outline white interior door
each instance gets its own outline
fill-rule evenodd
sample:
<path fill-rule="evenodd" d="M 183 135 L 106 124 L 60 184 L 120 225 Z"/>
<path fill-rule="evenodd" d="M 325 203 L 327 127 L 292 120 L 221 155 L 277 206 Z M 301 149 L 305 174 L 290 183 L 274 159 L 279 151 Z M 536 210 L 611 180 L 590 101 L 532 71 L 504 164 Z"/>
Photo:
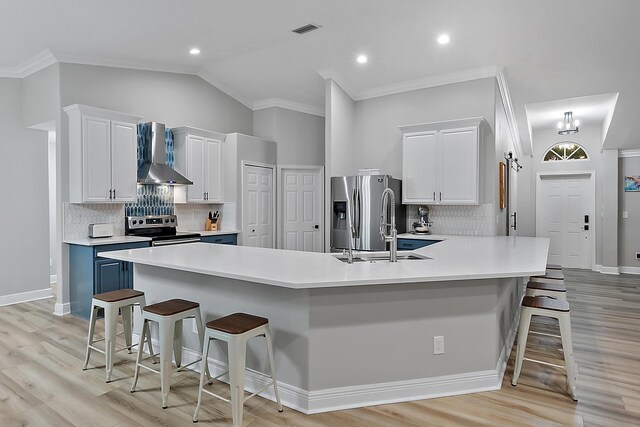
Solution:
<path fill-rule="evenodd" d="M 248 246 L 274 248 L 274 200 L 273 167 L 265 167 L 248 165 L 244 165 L 243 170 L 243 190 L 242 213 L 243 220 L 242 231 L 242 239 L 243 245 Z"/>
<path fill-rule="evenodd" d="M 282 186 L 282 245 L 283 249 L 316 252 L 323 252 L 323 226 L 322 215 L 323 175 L 321 169 L 283 169 L 281 178 Z"/>
<path fill-rule="evenodd" d="M 547 237 L 551 239 L 548 262 L 571 268 L 591 268 L 591 232 L 594 226 L 590 207 L 594 196 L 591 192 L 590 180 L 588 176 L 571 176 L 566 178 L 550 177 L 544 177 L 538 181 L 538 201 L 536 235 L 540 237 Z"/>

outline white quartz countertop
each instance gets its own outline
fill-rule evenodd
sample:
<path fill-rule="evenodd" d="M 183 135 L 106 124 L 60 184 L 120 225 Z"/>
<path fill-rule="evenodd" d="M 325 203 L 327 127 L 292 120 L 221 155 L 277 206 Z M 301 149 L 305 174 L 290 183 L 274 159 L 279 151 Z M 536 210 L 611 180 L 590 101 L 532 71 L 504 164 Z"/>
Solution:
<path fill-rule="evenodd" d="M 545 274 L 550 239 L 526 237 L 482 237 L 448 236 L 444 241 L 413 251 L 433 259 L 415 260 L 400 260 L 396 264 L 387 261 L 348 263 L 342 262 L 330 254 L 291 251 L 253 247 L 199 243 L 118 251 L 104 252 L 99 256 L 147 265 L 297 289 L 422 282 L 517 277 Z"/>
<path fill-rule="evenodd" d="M 453 236 L 449 235 L 427 234 L 402 233 L 397 236 L 399 239 L 403 239 L 426 240 L 444 240 L 448 239 Z M 459 237 L 465 237 L 463 236 L 456 236 Z"/>
<path fill-rule="evenodd" d="M 95 246 L 117 244 L 128 243 L 143 242 L 147 242 L 152 239 L 147 237 L 129 236 L 113 236 L 115 237 L 101 238 L 90 238 L 66 239 L 62 242 L 69 244 L 79 245 L 86 246 Z"/>

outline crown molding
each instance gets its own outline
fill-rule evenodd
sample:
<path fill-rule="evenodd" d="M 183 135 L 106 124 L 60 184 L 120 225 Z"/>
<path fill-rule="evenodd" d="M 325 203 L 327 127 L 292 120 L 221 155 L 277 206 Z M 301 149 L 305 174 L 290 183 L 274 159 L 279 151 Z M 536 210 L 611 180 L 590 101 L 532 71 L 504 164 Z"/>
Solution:
<path fill-rule="evenodd" d="M 254 102 L 253 107 L 254 112 L 255 111 L 275 107 L 291 110 L 307 114 L 323 117 L 325 116 L 325 112 L 323 108 L 318 107 L 277 98 L 270 98 L 268 99 L 261 100 Z"/>
<path fill-rule="evenodd" d="M 515 154 L 519 157 L 522 157 L 524 153 L 522 143 L 513 105 L 508 85 L 504 72 L 501 68 L 496 75 L 496 79 L 504 109 L 507 117 L 507 121 L 514 145 Z M 533 153 L 532 141 L 529 152 Z"/>
<path fill-rule="evenodd" d="M 196 75 L 198 70 L 195 66 L 174 65 L 162 64 L 154 62 L 142 61 L 124 61 L 73 55 L 69 54 L 55 54 L 58 62 L 84 65 L 131 69 L 136 70 L 163 72 Z"/>
<path fill-rule="evenodd" d="M 359 100 L 357 96 L 357 91 L 349 84 L 348 80 L 332 69 L 326 69 L 318 70 L 318 72 L 322 78 L 326 80 L 331 79 L 339 85 L 351 99 L 355 100 L 355 101 Z"/>
<path fill-rule="evenodd" d="M 368 89 L 356 94 L 354 99 L 358 101 L 406 92 L 457 83 L 485 78 L 497 77 L 498 71 L 497 66 L 487 66 L 434 76 L 427 77 Z"/>
<path fill-rule="evenodd" d="M 47 49 L 37 54 L 16 66 L 10 67 L 0 67 L 0 77 L 13 78 L 24 78 L 49 66 L 58 62 L 57 58 Z"/>
<path fill-rule="evenodd" d="M 619 158 L 640 157 L 640 149 L 626 149 L 622 150 L 619 150 L 618 155 Z"/>
<path fill-rule="evenodd" d="M 222 81 L 210 71 L 203 67 L 197 73 L 198 76 L 229 96 L 242 104 L 253 111 L 253 102 L 243 94 L 242 94 L 234 88 L 227 84 Z"/>

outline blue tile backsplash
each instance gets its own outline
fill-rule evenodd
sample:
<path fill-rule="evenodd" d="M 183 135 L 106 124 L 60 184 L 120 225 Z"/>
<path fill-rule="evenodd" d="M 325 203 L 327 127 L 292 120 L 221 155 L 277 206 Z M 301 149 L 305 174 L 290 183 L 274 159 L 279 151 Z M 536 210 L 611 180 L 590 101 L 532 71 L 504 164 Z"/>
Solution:
<path fill-rule="evenodd" d="M 172 186 L 162 185 L 139 185 L 137 189 L 137 203 L 125 203 L 125 216 L 166 215 L 174 214 L 174 190 Z M 144 158 L 151 158 L 150 144 L 145 144 L 145 141 L 149 141 L 151 137 L 151 128 L 145 122 L 138 124 L 138 135 L 137 146 L 138 168 L 142 165 Z M 165 161 L 172 169 L 174 166 L 174 143 L 172 129 L 165 129 L 165 134 L 166 148 Z"/>

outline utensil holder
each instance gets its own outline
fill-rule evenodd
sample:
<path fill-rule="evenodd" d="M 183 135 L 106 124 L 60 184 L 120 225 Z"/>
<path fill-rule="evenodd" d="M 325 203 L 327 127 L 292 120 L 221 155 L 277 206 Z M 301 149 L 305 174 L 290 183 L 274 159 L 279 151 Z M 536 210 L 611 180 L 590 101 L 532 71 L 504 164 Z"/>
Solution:
<path fill-rule="evenodd" d="M 219 219 L 210 220 L 212 219 L 207 219 L 207 221 L 205 225 L 205 231 L 219 231 L 220 221 Z"/>

